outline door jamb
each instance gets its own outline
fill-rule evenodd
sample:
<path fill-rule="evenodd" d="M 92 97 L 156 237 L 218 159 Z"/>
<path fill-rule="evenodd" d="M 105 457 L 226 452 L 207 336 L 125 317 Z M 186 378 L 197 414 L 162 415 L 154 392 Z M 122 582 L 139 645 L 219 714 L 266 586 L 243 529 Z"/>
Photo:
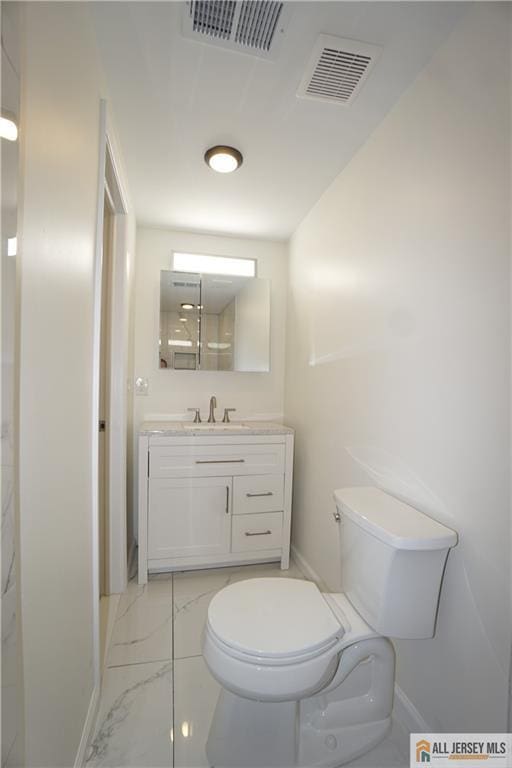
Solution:
<path fill-rule="evenodd" d="M 127 199 L 122 184 L 112 136 L 113 131 L 108 118 L 106 100 L 100 100 L 100 136 L 93 294 L 92 449 L 92 555 L 93 634 L 95 685 L 99 685 L 101 677 L 100 660 L 100 595 L 99 572 L 98 443 L 100 354 L 101 292 L 103 248 L 104 198 L 106 193 L 110 198 L 114 209 L 112 256 L 112 291 L 110 305 L 110 319 L 109 404 L 109 437 L 107 453 L 109 479 L 108 488 L 108 525 L 107 594 L 124 592 L 127 585 L 127 537 L 126 460 L 127 438 L 127 365 L 128 267 L 128 236 Z"/>

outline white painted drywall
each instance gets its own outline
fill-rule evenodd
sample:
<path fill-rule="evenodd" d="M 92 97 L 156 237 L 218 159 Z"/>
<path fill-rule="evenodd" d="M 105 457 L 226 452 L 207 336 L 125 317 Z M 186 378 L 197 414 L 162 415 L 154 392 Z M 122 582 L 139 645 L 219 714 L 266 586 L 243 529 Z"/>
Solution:
<path fill-rule="evenodd" d="M 25 700 L 25 729 L 26 765 L 34 766 L 72 766 L 75 760 L 94 688 L 93 615 L 96 599 L 93 593 L 92 488 L 92 446 L 97 437 L 93 424 L 93 293 L 99 161 L 100 98 L 106 95 L 87 4 L 26 3 L 23 55 L 21 66 L 21 141 L 22 165 L 20 263 L 21 288 L 20 385 L 20 516 L 21 590 Z"/>
<path fill-rule="evenodd" d="M 0 302 L 1 306 L 1 428 L 0 432 L 1 466 L 0 480 L 2 504 L 1 545 L 1 768 L 12 768 L 23 765 L 23 676 L 20 634 L 20 605 L 17 460 L 17 409 L 18 405 L 16 381 L 17 287 L 17 256 L 9 252 L 9 240 L 17 236 L 17 221 L 19 161 L 19 143 L 1 139 L 1 146 L 1 282 Z M 3 3 L 0 8 L 1 20 L 1 107 L 19 120 L 19 27 L 20 3 Z"/>
<path fill-rule="evenodd" d="M 475 4 L 405 95 L 299 226 L 291 242 L 285 411 L 286 421 L 297 429 L 293 529 L 294 545 L 333 589 L 339 586 L 337 529 L 333 522 L 332 490 L 340 486 L 375 484 L 399 496 L 460 532 L 460 543 L 449 556 L 439 611 L 437 636 L 432 640 L 398 642 L 398 682 L 434 731 L 505 731 L 508 666 L 510 647 L 509 425 L 510 87 L 510 4 Z"/>

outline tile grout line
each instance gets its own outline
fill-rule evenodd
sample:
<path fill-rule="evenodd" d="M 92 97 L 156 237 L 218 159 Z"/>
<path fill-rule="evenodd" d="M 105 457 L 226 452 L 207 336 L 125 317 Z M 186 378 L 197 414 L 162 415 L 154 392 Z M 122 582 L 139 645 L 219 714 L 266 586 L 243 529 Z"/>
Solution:
<path fill-rule="evenodd" d="M 185 660 L 196 658 L 203 658 L 203 654 L 201 653 L 197 653 L 199 654 L 192 654 L 187 656 L 181 657 L 176 657 L 173 662 L 179 662 Z"/>
<path fill-rule="evenodd" d="M 172 664 L 172 657 L 166 657 L 168 658 L 152 659 L 147 659 L 140 661 L 128 662 L 123 664 L 119 664 L 107 665 L 106 669 L 117 669 L 134 666 L 147 664 L 151 664 L 171 662 Z"/>

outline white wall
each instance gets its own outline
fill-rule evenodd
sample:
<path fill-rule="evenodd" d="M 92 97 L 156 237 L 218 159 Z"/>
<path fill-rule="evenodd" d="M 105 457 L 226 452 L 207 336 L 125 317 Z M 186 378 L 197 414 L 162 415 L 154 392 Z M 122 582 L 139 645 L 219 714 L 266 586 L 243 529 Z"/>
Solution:
<path fill-rule="evenodd" d="M 93 425 L 93 296 L 99 160 L 100 99 L 105 93 L 87 3 L 26 3 L 23 55 L 21 66 L 21 142 L 22 164 L 20 268 L 21 280 L 20 397 L 20 529 L 26 764 L 30 766 L 73 766 L 94 688 L 93 614 L 97 600 L 93 593 L 92 518 L 93 500 L 92 459 L 97 433 Z"/>
<path fill-rule="evenodd" d="M 1 768 L 12 768 L 23 765 L 23 694 L 20 633 L 19 544 L 17 526 L 17 440 L 16 353 L 17 311 L 16 307 L 17 289 L 16 257 L 8 254 L 8 239 L 17 235 L 17 202 L 19 143 L 1 140 L 1 149 L 1 390 L 1 485 L 2 507 L 1 542 L 1 740 Z M 1 57 L 1 110 L 7 110 L 19 120 L 19 4 L 3 3 L 0 10 L 2 34 Z"/>
<path fill-rule="evenodd" d="M 449 557 L 440 606 L 437 635 L 433 640 L 398 642 L 398 682 L 434 731 L 500 731 L 506 728 L 506 688 L 510 647 L 509 614 L 510 539 L 509 530 L 509 373 L 510 61 L 510 5 L 481 3 L 470 10 L 421 75 L 301 224 L 291 241 L 285 416 L 297 431 L 293 531 L 294 544 L 332 588 L 340 587 L 337 533 L 332 517 L 334 488 L 354 484 L 377 484 L 459 531 L 460 543 Z"/>
<path fill-rule="evenodd" d="M 137 248 L 135 290 L 135 354 L 134 367 L 135 377 L 147 377 L 149 381 L 149 396 L 135 396 L 135 427 L 146 418 L 159 415 L 184 413 L 187 407 L 201 407 L 202 414 L 207 414 L 210 395 L 216 394 L 218 403 L 217 414 L 221 416 L 225 406 L 239 409 L 233 418 L 259 414 L 279 417 L 283 411 L 284 381 L 284 332 L 286 312 L 286 246 L 282 243 L 225 237 L 156 229 L 140 228 L 137 232 Z M 271 279 L 271 373 L 252 373 L 217 371 L 202 371 L 198 372 L 162 370 L 158 367 L 159 291 L 161 269 L 171 269 L 171 254 L 173 250 L 217 254 L 238 257 L 254 258 L 258 260 L 258 276 Z"/>

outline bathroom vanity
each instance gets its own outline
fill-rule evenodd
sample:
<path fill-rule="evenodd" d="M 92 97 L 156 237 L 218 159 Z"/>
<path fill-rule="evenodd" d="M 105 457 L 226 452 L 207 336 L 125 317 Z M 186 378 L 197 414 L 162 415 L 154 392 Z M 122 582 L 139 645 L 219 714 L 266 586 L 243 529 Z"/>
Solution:
<path fill-rule="evenodd" d="M 142 423 L 139 434 L 138 551 L 139 584 L 146 584 L 148 572 L 170 571 L 276 561 L 280 561 L 283 570 L 289 567 L 294 434 L 292 429 L 270 422 L 253 422 L 209 425 L 186 422 Z"/>

